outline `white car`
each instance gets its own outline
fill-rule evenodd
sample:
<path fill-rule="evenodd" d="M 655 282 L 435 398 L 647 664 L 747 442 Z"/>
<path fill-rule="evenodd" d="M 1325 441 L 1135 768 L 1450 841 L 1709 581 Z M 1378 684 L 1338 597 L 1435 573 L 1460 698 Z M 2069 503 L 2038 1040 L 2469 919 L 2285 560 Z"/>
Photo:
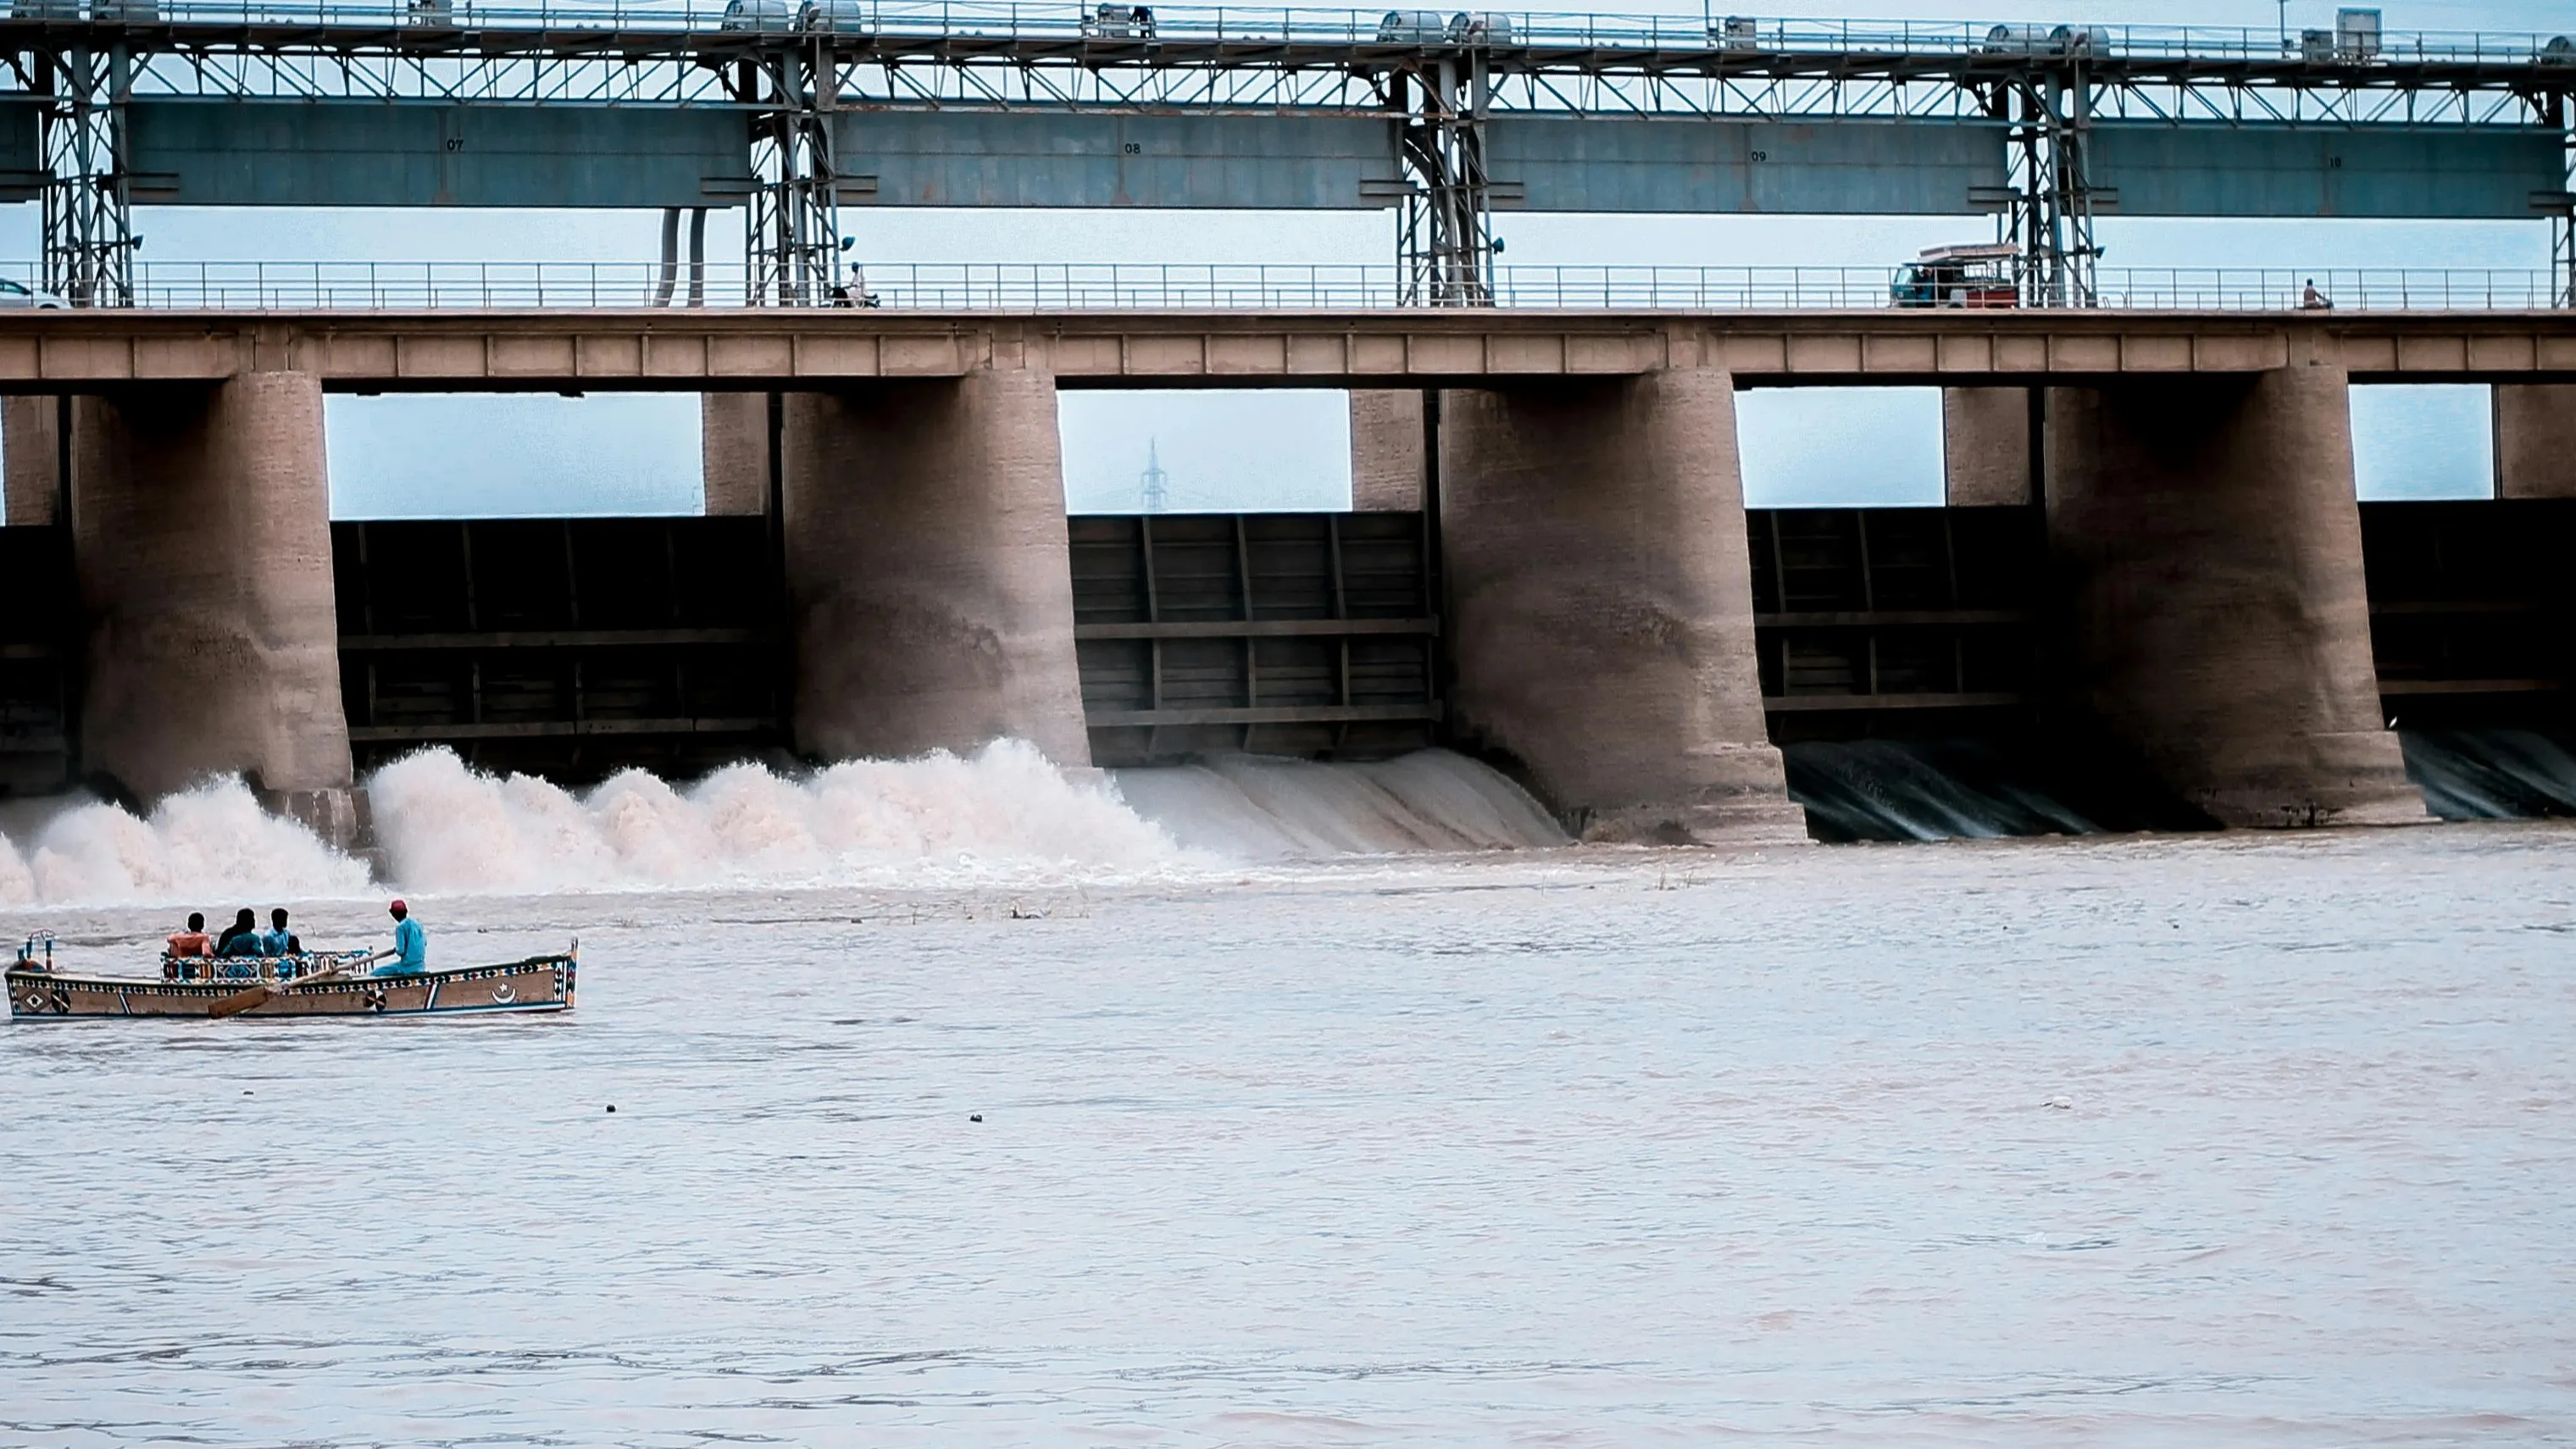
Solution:
<path fill-rule="evenodd" d="M 60 309 L 66 305 L 62 299 L 54 294 L 16 281 L 0 278 L 0 309 L 17 308 Z"/>

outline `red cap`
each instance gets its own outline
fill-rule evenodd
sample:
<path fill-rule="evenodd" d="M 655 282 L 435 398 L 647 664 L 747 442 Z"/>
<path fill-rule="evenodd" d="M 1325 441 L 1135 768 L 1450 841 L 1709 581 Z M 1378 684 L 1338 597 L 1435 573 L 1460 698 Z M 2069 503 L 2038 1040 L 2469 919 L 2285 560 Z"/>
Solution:
<path fill-rule="evenodd" d="M 407 912 L 407 906 L 406 902 L 399 898 L 392 901 L 389 907 L 389 911 L 398 911 Z"/>

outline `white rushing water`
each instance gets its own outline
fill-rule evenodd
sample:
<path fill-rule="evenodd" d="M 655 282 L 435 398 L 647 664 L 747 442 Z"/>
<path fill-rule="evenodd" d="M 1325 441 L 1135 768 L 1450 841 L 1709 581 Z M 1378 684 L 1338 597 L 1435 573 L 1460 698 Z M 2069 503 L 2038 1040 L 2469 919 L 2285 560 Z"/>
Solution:
<path fill-rule="evenodd" d="M 971 755 L 844 763 L 793 778 L 745 763 L 680 786 L 631 770 L 588 790 L 570 791 L 537 778 L 479 773 L 442 748 L 390 763 L 366 782 L 391 885 L 415 892 L 479 894 L 658 887 L 919 885 L 1178 878 L 1248 863 L 1339 855 L 1534 847 L 1564 843 L 1554 823 L 1525 794 L 1488 768 L 1444 751 L 1355 766 L 1244 757 L 1191 766 L 1065 775 L 1026 744 L 1005 740 Z M 98 802 L 19 809 L 0 817 L 0 904 L 343 899 L 371 892 L 366 866 L 335 854 L 296 823 L 264 815 L 239 782 L 220 781 L 172 798 L 142 818 Z"/>
<path fill-rule="evenodd" d="M 1181 845 L 1229 860 L 1313 859 L 1340 855 L 1537 848 L 1568 843 L 1563 830 L 1534 800 L 1488 767 L 1451 752 L 1433 750 L 1375 763 L 1323 764 L 1278 758 L 1235 756 L 1198 765 L 1114 771 L 1118 792 L 1141 816 L 1168 831 Z"/>
<path fill-rule="evenodd" d="M 565 1018 L 471 1021 L 61 1021 L 0 1029 L 0 1444 L 415 1445 L 1427 1446 L 1808 1443 L 1871 1446 L 2523 1445 L 2576 1440 L 2576 827 L 2515 823 L 2279 836 L 2113 837 L 1717 852 L 1611 850 L 1337 859 L 1107 886 L 745 887 L 451 897 L 422 904 L 434 964 L 504 959 L 582 939 L 581 1005 Z M 70 965 L 146 960 L 164 910 L 0 908 L 0 930 L 58 926 Z M 383 939 L 380 903 L 320 903 L 301 916 L 308 939 Z"/>
<path fill-rule="evenodd" d="M 263 813 L 248 788 L 228 779 L 168 799 L 143 817 L 97 802 L 40 802 L 0 815 L 0 906 L 33 902 L 84 903 L 242 897 L 350 897 L 368 889 L 367 865 L 335 853 L 299 824 Z"/>

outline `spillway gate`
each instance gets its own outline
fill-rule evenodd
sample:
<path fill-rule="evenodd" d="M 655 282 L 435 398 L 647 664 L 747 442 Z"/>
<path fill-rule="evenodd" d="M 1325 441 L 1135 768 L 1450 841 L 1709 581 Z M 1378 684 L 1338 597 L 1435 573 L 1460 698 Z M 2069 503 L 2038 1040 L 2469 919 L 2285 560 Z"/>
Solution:
<path fill-rule="evenodd" d="M 586 781 L 632 765 L 682 777 L 784 746 L 778 607 L 766 520 L 756 517 L 344 522 L 332 526 L 343 690 L 354 760 L 360 770 L 424 746 L 445 745 L 477 765 Z"/>
<path fill-rule="evenodd" d="M 1070 542 L 1081 688 L 1095 764 L 1115 766 L 1228 750 L 1338 758 L 1379 758 L 1429 744 L 1440 712 L 1435 679 L 1437 612 L 1428 594 L 1423 515 L 1416 512 L 1083 516 L 1071 519 Z"/>

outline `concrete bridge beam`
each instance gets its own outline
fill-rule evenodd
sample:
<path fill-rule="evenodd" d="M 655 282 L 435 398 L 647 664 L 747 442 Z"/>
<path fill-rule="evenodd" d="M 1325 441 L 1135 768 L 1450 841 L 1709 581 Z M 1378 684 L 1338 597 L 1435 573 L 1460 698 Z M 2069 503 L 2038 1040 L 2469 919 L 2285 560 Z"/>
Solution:
<path fill-rule="evenodd" d="M 792 734 L 800 752 L 829 759 L 911 756 L 935 749 L 968 750 L 1003 736 L 1027 739 L 1060 765 L 1088 766 L 1089 752 L 1073 639 L 1073 608 L 1054 377 L 1038 370 L 991 370 L 952 379 L 887 384 L 841 393 L 789 393 L 783 423 L 785 554 L 796 657 Z"/>
<path fill-rule="evenodd" d="M 2228 826 L 2400 823 L 2427 819 L 2419 793 L 2405 777 L 2397 736 L 2383 728 L 2371 645 L 2345 371 L 2321 358 L 2249 378 L 2124 382 L 2108 388 L 2054 388 L 2047 399 L 2046 515 L 2053 559 L 2066 584 L 2069 684 L 2076 698 L 2182 796 Z"/>
<path fill-rule="evenodd" d="M 1805 841 L 1804 813 L 1787 798 L 1781 755 L 1768 741 L 1758 673 L 1731 377 L 1721 369 L 1688 369 L 1639 376 L 1444 395 L 1441 516 L 1455 680 L 1449 702 L 1460 743 L 1513 762 L 1536 791 L 1585 839 L 1717 843 Z"/>
<path fill-rule="evenodd" d="M 299 816 L 342 847 L 355 844 L 359 829 L 340 679 L 321 384 L 308 372 L 245 373 L 219 385 L 137 387 L 74 401 L 73 519 L 76 565 L 90 629 L 80 734 L 82 769 L 148 802 L 217 775 L 242 773 L 274 808 Z"/>

